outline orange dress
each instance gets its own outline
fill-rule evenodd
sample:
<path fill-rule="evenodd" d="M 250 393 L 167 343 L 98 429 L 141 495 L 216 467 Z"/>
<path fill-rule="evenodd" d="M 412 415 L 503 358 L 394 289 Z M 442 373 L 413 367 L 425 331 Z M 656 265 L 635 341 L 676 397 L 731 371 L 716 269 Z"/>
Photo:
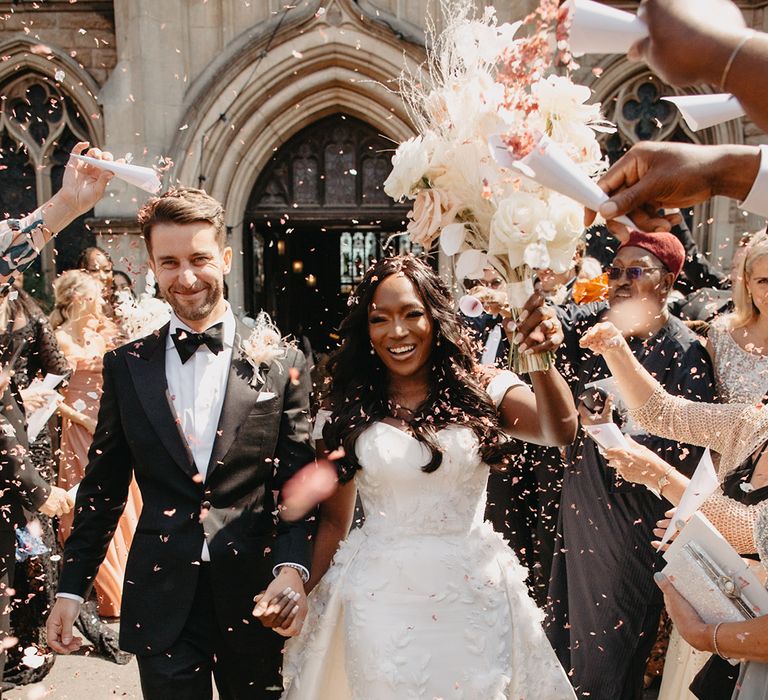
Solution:
<path fill-rule="evenodd" d="M 104 340 L 106 333 L 115 338 L 115 332 L 112 326 L 108 331 L 95 332 L 85 347 L 77 345 L 67 333 L 57 331 L 57 340 L 74 371 L 64 392 L 65 403 L 96 421 L 102 392 L 102 354 L 110 348 L 111 340 Z M 142 502 L 140 492 L 134 478 L 131 483 L 126 506 L 95 581 L 99 613 L 102 617 L 119 617 L 123 580 L 128 553 L 141 510 Z M 85 427 L 64 417 L 62 424 L 58 485 L 67 490 L 82 481 L 88 462 L 88 451 L 92 441 L 92 435 Z M 63 545 L 71 531 L 74 517 L 73 511 L 59 520 L 59 538 Z"/>

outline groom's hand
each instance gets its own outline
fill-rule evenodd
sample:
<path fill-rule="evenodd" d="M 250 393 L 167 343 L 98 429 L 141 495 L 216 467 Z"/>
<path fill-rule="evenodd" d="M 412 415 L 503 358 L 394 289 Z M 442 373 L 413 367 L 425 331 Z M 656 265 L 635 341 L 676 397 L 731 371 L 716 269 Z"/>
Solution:
<path fill-rule="evenodd" d="M 300 630 L 307 611 L 307 605 L 303 582 L 298 570 L 286 566 L 281 568 L 277 576 L 270 584 L 267 589 L 255 598 L 256 605 L 252 613 L 265 626 L 273 629 L 283 636 L 295 636 Z"/>
<path fill-rule="evenodd" d="M 73 636 L 73 625 L 79 613 L 80 605 L 78 601 L 67 598 L 57 598 L 46 624 L 48 643 L 53 650 L 60 654 L 68 654 L 79 649 L 82 643 L 82 638 Z"/>

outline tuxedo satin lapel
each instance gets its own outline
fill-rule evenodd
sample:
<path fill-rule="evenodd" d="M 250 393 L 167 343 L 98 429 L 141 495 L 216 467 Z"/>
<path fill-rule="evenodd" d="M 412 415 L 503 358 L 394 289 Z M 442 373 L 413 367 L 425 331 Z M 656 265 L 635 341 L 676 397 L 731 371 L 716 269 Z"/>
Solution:
<path fill-rule="evenodd" d="M 241 339 L 243 333 L 248 333 L 249 329 L 238 321 L 225 396 L 217 429 L 217 433 L 208 467 L 208 478 L 220 463 L 231 447 L 241 424 L 248 416 L 258 397 L 266 374 L 266 368 L 262 366 L 260 379 L 255 377 L 253 367 L 243 354 Z"/>
<path fill-rule="evenodd" d="M 181 429 L 181 424 L 175 413 L 169 391 L 165 371 L 165 346 L 169 328 L 167 324 L 156 334 L 138 344 L 135 352 L 128 353 L 128 367 L 134 382 L 135 389 L 144 410 L 164 447 L 186 474 L 193 478 L 197 478 L 199 474 Z"/>

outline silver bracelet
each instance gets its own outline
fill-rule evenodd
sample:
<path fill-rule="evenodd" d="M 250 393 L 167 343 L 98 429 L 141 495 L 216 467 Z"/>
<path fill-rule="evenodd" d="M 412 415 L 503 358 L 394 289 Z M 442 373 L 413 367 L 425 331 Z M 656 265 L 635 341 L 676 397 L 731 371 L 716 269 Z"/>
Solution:
<path fill-rule="evenodd" d="M 743 47 L 755 34 L 754 30 L 749 30 L 740 40 L 733 50 L 724 68 L 720 82 L 720 88 L 721 92 L 727 92 L 726 85 L 729 74 L 736 57 Z"/>
<path fill-rule="evenodd" d="M 717 643 L 717 636 L 719 629 L 723 622 L 720 622 L 715 625 L 713 632 L 713 649 L 715 654 L 720 657 L 724 659 L 728 659 L 728 657 L 724 656 L 719 650 Z"/>
<path fill-rule="evenodd" d="M 283 567 L 292 568 L 298 572 L 303 582 L 306 583 L 309 579 L 304 568 L 296 564 L 290 563 L 283 563 L 276 565 L 275 569 L 276 569 L 278 574 Z"/>

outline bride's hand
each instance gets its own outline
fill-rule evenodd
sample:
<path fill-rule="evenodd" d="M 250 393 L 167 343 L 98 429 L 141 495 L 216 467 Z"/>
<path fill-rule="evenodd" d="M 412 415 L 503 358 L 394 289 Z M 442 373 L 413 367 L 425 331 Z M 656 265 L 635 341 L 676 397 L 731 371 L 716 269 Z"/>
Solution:
<path fill-rule="evenodd" d="M 302 580 L 295 568 L 284 566 L 280 569 L 277 577 L 273 580 L 264 592 L 256 596 L 254 600 L 256 604 L 253 611 L 254 617 L 258 618 L 264 626 L 272 629 L 283 636 L 296 636 L 300 630 L 307 613 L 307 601 Z"/>
<path fill-rule="evenodd" d="M 581 347 L 589 349 L 596 354 L 603 355 L 608 352 L 615 350 L 623 346 L 626 342 L 621 333 L 612 322 L 601 322 L 588 329 L 580 339 L 579 343 Z"/>
<path fill-rule="evenodd" d="M 504 321 L 504 328 L 511 343 L 517 344 L 520 352 L 528 354 L 539 354 L 554 350 L 564 341 L 564 335 L 554 307 L 549 305 L 545 304 L 546 298 L 538 291 L 534 291 L 525 304 L 520 316 L 515 323 L 511 318 Z"/>

